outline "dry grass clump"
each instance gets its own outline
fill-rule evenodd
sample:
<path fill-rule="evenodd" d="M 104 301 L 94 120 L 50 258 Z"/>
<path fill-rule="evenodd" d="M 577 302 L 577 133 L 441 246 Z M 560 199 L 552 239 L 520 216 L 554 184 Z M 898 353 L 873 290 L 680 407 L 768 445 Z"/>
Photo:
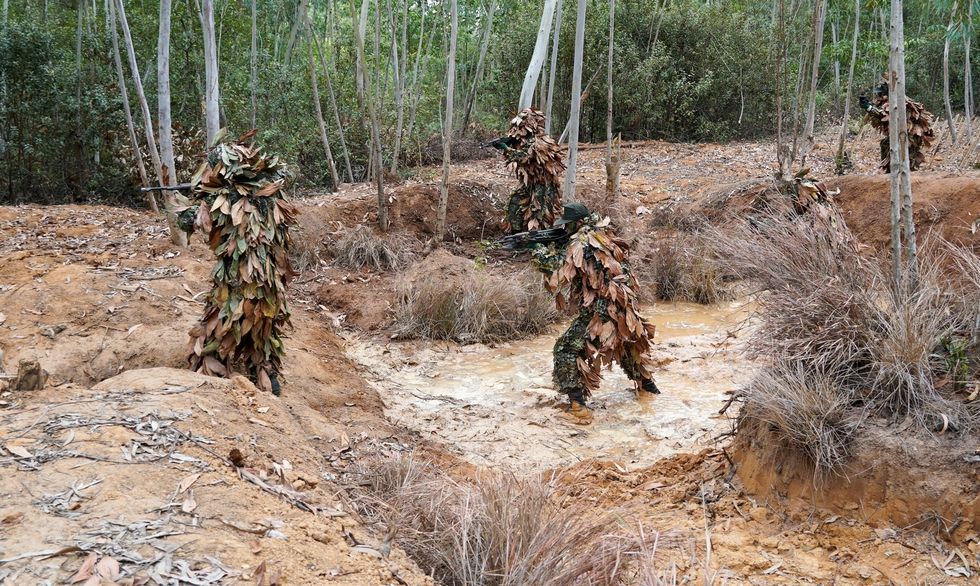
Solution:
<path fill-rule="evenodd" d="M 399 234 L 380 235 L 372 228 L 362 224 L 358 224 L 352 228 L 346 228 L 335 233 L 329 247 L 334 257 L 333 263 L 337 266 L 352 270 L 359 270 L 366 266 L 376 271 L 401 268 L 413 258 L 412 246 L 409 238 Z"/>
<path fill-rule="evenodd" d="M 349 488 L 355 505 L 368 520 L 397 528 L 396 543 L 439 583 L 454 586 L 554 586 L 676 583 L 676 568 L 673 581 L 667 581 L 668 573 L 655 570 L 653 555 L 659 535 L 655 532 L 645 536 L 628 530 L 620 515 L 595 506 L 539 475 L 519 477 L 507 472 L 483 471 L 465 479 L 452 477 L 430 463 L 411 456 L 392 456 L 360 470 L 363 481 Z"/>
<path fill-rule="evenodd" d="M 460 280 L 450 281 L 435 279 L 410 280 L 403 278 L 397 286 L 398 296 L 395 331 L 398 336 L 448 340 L 466 343 L 499 341 L 533 336 L 542 332 L 559 317 L 551 297 L 542 286 L 540 276 L 530 271 L 524 271 L 506 278 L 496 278 L 482 270 L 460 276 Z"/>
<path fill-rule="evenodd" d="M 654 289 L 657 298 L 666 301 L 684 300 L 707 305 L 731 298 L 731 292 L 725 284 L 728 276 L 716 260 L 715 255 L 709 244 L 701 234 L 668 230 L 653 234 L 648 242 L 640 245 L 636 270 L 639 280 Z"/>
<path fill-rule="evenodd" d="M 855 250 L 845 226 L 826 227 L 805 219 L 794 221 L 771 215 L 755 225 L 713 234 L 714 244 L 733 271 L 756 285 L 759 302 L 755 317 L 758 324 L 746 341 L 749 354 L 766 360 L 760 376 L 748 386 L 739 426 L 747 429 L 760 422 L 768 426 L 777 444 L 788 445 L 806 454 L 820 473 L 843 464 L 848 440 L 860 418 L 872 415 L 888 416 L 894 421 L 909 419 L 921 428 L 937 431 L 972 428 L 977 420 L 951 391 L 937 389 L 936 382 L 948 376 L 939 341 L 952 332 L 962 332 L 976 321 L 977 305 L 965 301 L 952 292 L 975 290 L 965 269 L 958 273 L 941 270 L 950 265 L 951 247 L 926 244 L 920 252 L 920 275 L 916 288 L 909 284 L 895 292 L 889 277 L 889 268 Z M 974 259 L 974 253 L 960 249 L 958 257 Z M 980 283 L 980 260 L 971 273 Z"/>
<path fill-rule="evenodd" d="M 303 273 L 314 270 L 322 265 L 326 265 L 327 245 L 332 237 L 328 225 L 325 221 L 318 221 L 313 214 L 304 214 L 299 216 L 299 224 L 290 231 L 291 244 L 289 250 L 289 258 L 293 269 L 299 273 Z"/>

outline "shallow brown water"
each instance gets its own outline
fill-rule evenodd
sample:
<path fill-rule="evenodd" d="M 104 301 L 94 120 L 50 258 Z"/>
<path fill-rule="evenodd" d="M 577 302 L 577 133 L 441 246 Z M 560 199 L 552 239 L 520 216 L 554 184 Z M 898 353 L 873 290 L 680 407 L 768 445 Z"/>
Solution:
<path fill-rule="evenodd" d="M 551 388 L 552 346 L 565 325 L 556 325 L 547 335 L 492 346 L 477 344 L 463 346 L 442 342 L 394 342 L 381 346 L 366 338 L 348 336 L 347 353 L 374 375 L 367 377 L 380 392 L 390 418 L 432 440 L 445 443 L 449 449 L 475 464 L 490 465 L 500 462 L 518 467 L 552 467 L 590 458 L 614 458 L 625 466 L 644 466 L 671 453 L 699 450 L 731 427 L 729 419 L 717 413 L 738 383 L 744 380 L 746 363 L 733 349 L 735 340 L 729 336 L 745 314 L 742 303 L 710 307 L 682 303 L 644 307 L 642 313 L 657 325 L 656 356 L 668 363 L 655 376 L 662 395 L 635 394 L 634 386 L 617 367 L 604 371 L 604 383 L 589 402 L 595 414 L 591 426 L 574 425 L 560 410 L 564 398 Z"/>

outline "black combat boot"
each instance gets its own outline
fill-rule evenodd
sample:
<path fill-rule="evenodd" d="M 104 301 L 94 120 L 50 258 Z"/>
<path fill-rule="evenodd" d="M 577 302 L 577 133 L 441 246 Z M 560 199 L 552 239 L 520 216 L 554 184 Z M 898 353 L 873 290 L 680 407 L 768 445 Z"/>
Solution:
<path fill-rule="evenodd" d="M 643 391 L 654 394 L 661 394 L 661 392 L 655 383 L 652 379 L 643 379 L 640 384 L 640 387 Z"/>
<path fill-rule="evenodd" d="M 271 374 L 270 377 L 271 387 L 273 395 L 277 396 L 281 396 L 281 387 L 276 374 Z"/>

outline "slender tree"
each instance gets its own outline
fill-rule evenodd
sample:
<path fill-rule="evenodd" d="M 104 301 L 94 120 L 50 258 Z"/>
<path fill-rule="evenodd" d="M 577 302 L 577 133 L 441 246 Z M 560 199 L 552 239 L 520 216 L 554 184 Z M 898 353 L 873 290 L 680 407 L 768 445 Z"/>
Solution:
<path fill-rule="evenodd" d="M 531 106 L 535 89 L 541 69 L 547 54 L 548 41 L 551 30 L 551 25 L 557 0 L 545 0 L 543 10 L 533 54 L 524 78 L 524 82 L 518 104 L 518 112 Z"/>
<path fill-rule="evenodd" d="M 851 59 L 850 64 L 847 83 L 846 95 L 843 108 L 841 132 L 837 152 L 837 159 L 839 163 L 843 163 L 844 157 L 844 146 L 847 133 L 853 81 L 858 46 L 860 18 L 860 8 L 861 0 L 855 0 L 855 17 Z"/>
<path fill-rule="evenodd" d="M 214 9 L 213 0 L 203 0 L 202 13 L 206 83 L 205 101 L 206 119 L 206 139 L 208 146 L 212 145 L 220 127 L 219 104 L 218 67 L 217 49 L 215 40 Z"/>
<path fill-rule="evenodd" d="M 823 36 L 825 24 L 828 0 L 817 0 L 815 7 L 816 12 L 814 34 L 815 39 L 812 66 L 810 89 L 808 99 L 807 117 L 804 129 L 804 138 L 800 154 L 801 166 L 805 166 L 806 155 L 808 146 L 812 146 L 814 139 L 813 135 L 815 119 L 816 98 L 820 59 L 822 52 Z"/>
<path fill-rule="evenodd" d="M 158 118 L 160 142 L 161 172 L 161 185 L 176 185 L 176 171 L 172 137 L 170 82 L 170 51 L 171 17 L 172 7 L 171 0 L 160 0 L 160 13 L 157 60 L 158 106 Z M 187 234 L 177 227 L 174 206 L 176 199 L 173 191 L 165 192 L 165 204 L 172 242 L 178 246 L 187 247 Z"/>
<path fill-rule="evenodd" d="M 133 79 L 134 86 L 140 106 L 147 140 L 147 145 L 158 183 L 163 186 L 163 176 L 160 158 L 155 137 L 155 132 L 140 74 L 122 0 L 113 0 L 118 11 L 118 17 L 126 45 L 131 74 Z"/>
<path fill-rule="evenodd" d="M 344 130 L 340 117 L 337 103 L 331 80 L 330 72 L 325 59 L 318 42 L 315 34 L 312 34 L 313 42 L 316 49 L 321 66 L 323 70 L 327 87 L 331 102 L 335 123 L 338 128 L 338 132 L 348 180 L 350 182 L 354 182 L 348 148 L 346 143 Z"/>
<path fill-rule="evenodd" d="M 951 38 L 953 32 L 954 16 L 951 16 L 944 39 L 943 66 L 943 98 L 947 117 L 947 121 L 951 137 L 952 143 L 955 147 L 957 140 L 955 123 L 951 106 L 950 95 L 949 60 Z M 956 9 L 955 1 L 951 12 L 955 13 Z"/>
<path fill-rule="evenodd" d="M 491 0 L 490 8 L 486 16 L 486 26 L 481 44 L 479 57 L 473 79 L 471 90 L 467 100 L 465 112 L 462 125 L 462 131 L 465 132 L 468 126 L 472 108 L 475 100 L 478 83 L 481 77 L 487 52 L 489 47 L 492 31 L 493 21 L 497 6 L 497 0 Z"/>
<path fill-rule="evenodd" d="M 378 203 L 378 222 L 380 230 L 385 233 L 388 229 L 388 222 L 387 203 L 384 192 L 382 166 L 382 150 L 380 140 L 380 128 L 376 106 L 371 87 L 371 81 L 367 66 L 365 54 L 364 38 L 359 27 L 353 27 L 358 58 L 358 68 L 362 73 L 362 78 L 364 82 L 364 88 L 365 104 L 371 124 L 371 138 L 374 150 L 375 167 L 378 171 L 376 176 Z M 352 22 L 356 22 L 358 18 L 352 1 L 350 5 Z"/>
<path fill-rule="evenodd" d="M 121 97 L 132 149 L 139 173 L 142 187 L 150 186 L 136 135 L 130 107 L 118 41 L 118 36 L 116 24 L 115 3 L 110 1 L 109 5 L 110 17 L 110 26 L 114 60 L 116 67 Z M 148 202 L 152 211 L 159 214 L 159 210 L 153 192 L 147 192 Z"/>
<path fill-rule="evenodd" d="M 588 0 L 578 0 L 574 54 L 570 120 L 569 121 L 569 132 L 568 161 L 564 190 L 564 198 L 568 201 L 574 201 L 575 191 L 576 168 L 579 132 L 579 123 L 581 104 L 582 71 L 584 56 L 585 23 Z"/>
<path fill-rule="evenodd" d="M 559 45 L 559 40 L 562 18 L 563 0 L 558 0 L 552 43 L 551 64 L 550 62 L 548 91 L 545 112 L 546 117 L 545 124 L 545 133 L 550 135 L 552 120 L 552 109 L 556 70 L 557 70 L 557 60 Z"/>
<path fill-rule="evenodd" d="M 323 117 L 319 94 L 316 69 L 314 64 L 312 43 L 313 31 L 307 21 L 307 30 L 308 38 L 307 47 L 309 67 L 317 122 L 321 140 L 331 176 L 332 183 L 330 191 L 335 192 L 339 184 L 339 180 L 334 162 L 330 145 Z"/>
<path fill-rule="evenodd" d="M 455 83 L 456 55 L 458 28 L 458 11 L 457 0 L 451 0 L 451 27 L 447 69 L 446 104 L 446 111 L 443 132 L 443 175 L 438 206 L 435 234 L 435 242 L 442 242 L 444 238 L 448 199 L 451 162 L 451 146 Z"/>
<path fill-rule="evenodd" d="M 912 197 L 910 179 L 910 165 L 908 151 L 908 133 L 906 108 L 903 6 L 903 0 L 891 0 L 889 96 L 889 134 L 891 174 L 891 246 L 893 265 L 893 277 L 897 293 L 903 290 L 903 270 L 908 269 L 909 285 L 914 288 L 917 284 L 918 276 L 917 250 L 914 224 L 912 216 Z M 903 264 L 903 251 L 905 255 Z"/>
<path fill-rule="evenodd" d="M 607 125 L 606 168 L 607 176 L 606 191 L 611 195 L 617 195 L 619 190 L 619 153 L 613 151 L 613 98 L 614 91 L 613 87 L 615 19 L 615 0 L 609 0 L 610 4 L 608 49 L 607 80 Z"/>
<path fill-rule="evenodd" d="M 257 0 L 250 0 L 251 4 L 251 33 L 250 56 L 250 95 L 251 99 L 250 126 L 253 129 L 257 127 L 257 100 L 258 86 L 257 63 Z"/>

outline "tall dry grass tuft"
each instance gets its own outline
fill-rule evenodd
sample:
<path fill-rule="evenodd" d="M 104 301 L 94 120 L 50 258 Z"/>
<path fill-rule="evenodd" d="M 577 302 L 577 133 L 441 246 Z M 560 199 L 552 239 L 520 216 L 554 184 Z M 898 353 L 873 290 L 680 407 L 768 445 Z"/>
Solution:
<path fill-rule="evenodd" d="M 631 553 L 640 549 L 637 539 L 620 525 L 613 513 L 597 508 L 539 476 L 519 477 L 506 472 L 482 471 L 472 478 L 456 479 L 425 462 L 419 462 L 412 457 L 398 456 L 377 461 L 362 470 L 362 478 L 369 480 L 351 486 L 353 501 L 367 519 L 398 528 L 396 543 L 440 583 L 455 586 L 569 586 L 575 584 L 608 585 L 621 584 L 632 572 Z"/>
<path fill-rule="evenodd" d="M 328 243 L 332 237 L 327 223 L 316 217 L 315 213 L 311 214 L 305 213 L 299 216 L 299 224 L 290 233 L 291 244 L 289 250 L 289 256 L 292 267 L 299 273 L 305 273 L 326 265 L 327 249 Z"/>
<path fill-rule="evenodd" d="M 656 233 L 639 247 L 636 273 L 641 282 L 653 288 L 658 298 L 667 301 L 684 300 L 707 305 L 731 298 L 731 293 L 725 283 L 729 277 L 718 262 L 709 242 L 699 233 L 688 233 L 677 231 L 664 231 Z"/>
<path fill-rule="evenodd" d="M 406 278 L 397 284 L 398 298 L 395 331 L 398 336 L 451 340 L 464 343 L 481 342 L 485 343 L 533 336 L 542 332 L 559 317 L 551 297 L 542 286 L 540 276 L 530 271 L 524 271 L 506 278 L 496 278 L 483 271 L 477 271 L 471 274 L 464 274 L 456 281 L 429 279 L 412 282 Z"/>
<path fill-rule="evenodd" d="M 351 228 L 343 229 L 335 234 L 329 246 L 330 250 L 334 256 L 334 264 L 350 270 L 359 270 L 366 266 L 376 271 L 401 268 L 413 258 L 411 238 L 397 234 L 380 235 L 373 228 L 360 224 Z"/>
<path fill-rule="evenodd" d="M 913 422 L 926 430 L 970 429 L 977 420 L 951 392 L 937 390 L 936 382 L 948 375 L 936 354 L 942 338 L 974 321 L 977 311 L 953 292 L 971 290 L 963 275 L 944 271 L 955 257 L 973 252 L 953 253 L 950 246 L 927 242 L 920 252 L 921 273 L 916 286 L 894 291 L 887 267 L 857 251 L 845 225 L 827 225 L 806 218 L 793 221 L 780 216 L 768 216 L 748 225 L 712 234 L 713 245 L 735 274 L 755 284 L 758 299 L 756 323 L 746 343 L 749 353 L 766 361 L 761 373 L 748 387 L 739 426 L 745 430 L 762 423 L 771 430 L 774 443 L 789 445 L 809 456 L 820 474 L 844 463 L 848 439 L 860 417 L 879 415 Z"/>

